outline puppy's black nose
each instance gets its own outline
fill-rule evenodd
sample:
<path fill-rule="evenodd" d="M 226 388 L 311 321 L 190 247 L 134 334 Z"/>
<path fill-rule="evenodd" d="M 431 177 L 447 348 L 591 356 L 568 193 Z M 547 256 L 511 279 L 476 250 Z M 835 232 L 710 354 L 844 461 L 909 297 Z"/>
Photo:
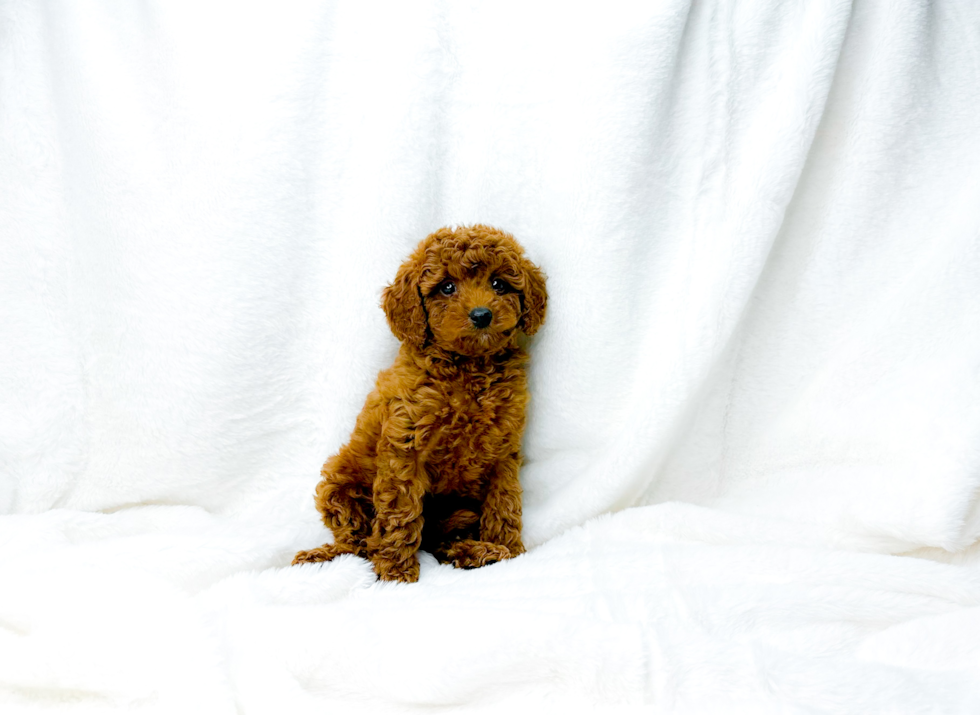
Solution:
<path fill-rule="evenodd" d="M 470 311 L 469 317 L 474 326 L 481 329 L 489 326 L 492 320 L 492 312 L 488 309 L 484 307 L 477 307 Z"/>

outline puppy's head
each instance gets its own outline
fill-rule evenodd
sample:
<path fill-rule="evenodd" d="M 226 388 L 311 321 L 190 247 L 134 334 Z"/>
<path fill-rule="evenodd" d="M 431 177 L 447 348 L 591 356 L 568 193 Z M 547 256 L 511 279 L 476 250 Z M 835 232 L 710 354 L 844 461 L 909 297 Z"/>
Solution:
<path fill-rule="evenodd" d="M 523 250 L 510 234 L 482 224 L 455 229 L 443 228 L 424 239 L 399 270 L 394 281 L 383 292 L 382 305 L 393 333 L 401 340 L 411 342 L 418 350 L 433 344 L 446 351 L 468 356 L 492 354 L 511 345 L 518 329 L 530 336 L 537 331 L 545 317 L 547 298 L 544 274 L 524 256 Z"/>

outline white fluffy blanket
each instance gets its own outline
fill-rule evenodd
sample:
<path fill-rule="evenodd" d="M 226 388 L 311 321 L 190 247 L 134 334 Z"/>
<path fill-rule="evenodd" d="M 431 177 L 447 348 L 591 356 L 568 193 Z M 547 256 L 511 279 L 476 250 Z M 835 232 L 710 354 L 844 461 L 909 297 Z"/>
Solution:
<path fill-rule="evenodd" d="M 584 704 L 658 712 L 980 712 L 980 7 L 975 1 L 773 0 L 610 3 L 303 3 L 0 0 L 0 662 L 0 711 L 141 713 L 506 712 L 521 704 L 556 713 Z M 524 470 L 526 556 L 474 571 L 457 571 L 424 556 L 419 584 L 377 584 L 367 562 L 347 556 L 325 565 L 287 566 L 295 551 L 327 540 L 311 501 L 321 462 L 346 440 L 367 390 L 397 349 L 378 306 L 380 291 L 418 239 L 443 224 L 485 222 L 511 230 L 549 275 L 550 321 L 533 342 L 532 401 Z"/>

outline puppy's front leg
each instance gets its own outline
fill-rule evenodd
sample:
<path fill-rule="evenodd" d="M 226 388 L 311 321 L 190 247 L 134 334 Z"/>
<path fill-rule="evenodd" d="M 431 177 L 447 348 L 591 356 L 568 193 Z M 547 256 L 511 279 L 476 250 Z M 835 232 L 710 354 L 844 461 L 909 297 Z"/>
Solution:
<path fill-rule="evenodd" d="M 512 557 L 525 552 L 521 537 L 522 521 L 522 490 L 519 480 L 519 471 L 521 460 L 519 452 L 515 451 L 509 453 L 497 463 L 491 477 L 482 510 L 480 526 L 480 534 L 481 540 L 506 547 Z"/>
<path fill-rule="evenodd" d="M 389 443 L 377 456 L 378 469 L 374 485 L 373 500 L 376 514 L 372 534 L 368 541 L 368 549 L 376 574 L 383 580 L 414 582 L 419 578 L 419 562 L 416 554 L 421 543 L 423 521 L 422 516 L 423 499 L 428 487 L 428 477 L 416 451 L 409 445 L 402 442 L 398 444 Z"/>

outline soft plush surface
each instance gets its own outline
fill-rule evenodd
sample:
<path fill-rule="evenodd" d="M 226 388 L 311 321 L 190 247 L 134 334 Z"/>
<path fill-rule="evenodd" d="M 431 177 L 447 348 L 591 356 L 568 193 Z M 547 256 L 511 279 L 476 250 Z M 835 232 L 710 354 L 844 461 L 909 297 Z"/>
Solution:
<path fill-rule="evenodd" d="M 659 712 L 980 712 L 980 52 L 980 7 L 972 0 L 890 3 L 859 0 L 610 3 L 211 3 L 0 0 L 0 632 L 0 711 L 176 713 L 497 712 L 516 704 L 561 711 L 586 703 Z M 377 302 L 406 252 L 438 226 L 480 222 L 510 230 L 548 275 L 549 321 L 533 341 L 524 483 L 525 556 L 469 572 L 424 559 L 418 584 L 376 583 L 368 562 L 347 556 L 323 565 L 287 566 L 295 551 L 326 539 L 311 500 L 321 463 L 347 439 L 365 395 L 398 348 Z"/>

